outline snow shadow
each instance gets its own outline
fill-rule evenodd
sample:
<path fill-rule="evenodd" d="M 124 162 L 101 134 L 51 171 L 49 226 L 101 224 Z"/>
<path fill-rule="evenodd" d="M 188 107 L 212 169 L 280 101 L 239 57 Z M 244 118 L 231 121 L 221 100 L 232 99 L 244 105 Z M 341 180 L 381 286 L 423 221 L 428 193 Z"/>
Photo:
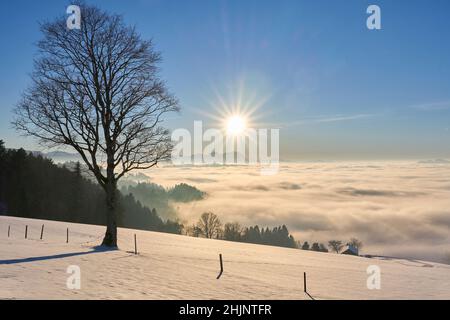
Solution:
<path fill-rule="evenodd" d="M 85 255 L 110 251 L 117 250 L 101 246 L 96 246 L 98 247 L 93 247 L 91 251 L 76 252 L 60 254 L 44 256 L 32 257 L 25 258 L 15 259 L 0 260 L 0 265 L 18 264 L 22 263 L 26 263 L 40 261 L 52 260 L 57 259 L 61 259 L 65 258 Z"/>

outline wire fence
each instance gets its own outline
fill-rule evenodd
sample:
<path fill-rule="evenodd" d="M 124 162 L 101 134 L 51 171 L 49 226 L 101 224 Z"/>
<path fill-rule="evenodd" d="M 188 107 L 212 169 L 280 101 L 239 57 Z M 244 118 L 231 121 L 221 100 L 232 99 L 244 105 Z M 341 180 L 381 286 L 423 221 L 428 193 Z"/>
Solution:
<path fill-rule="evenodd" d="M 89 247 L 90 249 L 92 243 L 97 243 L 103 238 L 103 234 L 90 240 L 81 242 L 74 242 L 74 244 L 77 244 L 83 247 Z M 312 300 L 316 299 L 309 293 L 307 286 L 307 274 L 305 271 L 303 274 L 303 290 L 306 296 Z M 224 272 L 224 262 L 222 253 L 219 253 L 219 272 L 216 278 L 218 280 L 221 278 Z M 137 240 L 137 236 L 138 235 L 134 234 L 134 251 L 126 251 L 127 253 L 131 253 L 135 255 L 139 255 L 141 253 L 138 251 Z M 42 224 L 40 231 L 40 235 L 39 239 L 33 239 L 36 240 L 44 240 L 45 238 L 44 236 L 45 224 Z M 229 263 L 241 263 L 264 264 L 269 264 L 267 263 L 260 263 L 252 261 L 236 261 L 230 260 Z M 24 239 L 33 240 L 28 238 L 28 225 L 25 225 L 24 230 Z M 7 234 L 7 238 L 12 238 L 12 232 L 11 225 L 8 225 Z M 68 244 L 69 242 L 69 229 L 67 226 L 66 231 L 65 243 Z M 202 259 L 210 261 L 214 259 Z M 284 266 L 286 264 L 278 264 Z M 298 266 L 296 265 L 290 265 L 293 266 Z M 89 235 L 87 236 L 94 237 Z"/>

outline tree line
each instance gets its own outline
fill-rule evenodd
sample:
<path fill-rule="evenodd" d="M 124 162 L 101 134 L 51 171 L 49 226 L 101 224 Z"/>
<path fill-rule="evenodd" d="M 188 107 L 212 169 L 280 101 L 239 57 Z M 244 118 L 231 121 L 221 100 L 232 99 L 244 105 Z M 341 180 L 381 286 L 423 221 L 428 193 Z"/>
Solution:
<path fill-rule="evenodd" d="M 102 225 L 106 225 L 106 214 L 105 193 L 98 184 L 83 176 L 81 164 L 77 163 L 72 170 L 55 165 L 51 160 L 38 155 L 34 155 L 22 149 L 14 150 L 5 148 L 4 143 L 0 139 L 0 214 L 8 214 L 20 217 Z M 119 194 L 118 226 L 122 227 L 146 230 L 167 232 L 181 234 L 183 226 L 178 222 L 169 220 L 163 221 L 159 216 L 156 210 L 144 206 L 130 194 Z"/>
<path fill-rule="evenodd" d="M 284 225 L 272 228 L 273 229 L 260 227 L 258 225 L 247 227 L 242 227 L 238 222 L 234 222 L 222 224 L 218 216 L 212 212 L 206 212 L 202 214 L 197 223 L 186 228 L 186 234 L 190 236 L 224 240 L 276 246 L 321 252 L 327 252 L 331 251 L 340 254 L 345 246 L 343 242 L 339 240 L 330 240 L 328 243 L 328 249 L 323 243 L 314 242 L 311 246 L 306 240 L 303 244 L 295 240 L 294 236 L 289 233 L 288 228 Z M 347 244 L 352 246 L 358 249 L 362 249 L 362 242 L 353 237 Z"/>
<path fill-rule="evenodd" d="M 248 227 L 243 227 L 237 222 L 222 224 L 218 216 L 211 212 L 204 212 L 201 216 L 197 223 L 191 226 L 186 229 L 186 234 L 195 237 L 202 237 L 212 239 L 220 239 L 229 241 L 244 242 L 258 244 L 269 245 L 292 248 L 298 247 L 293 236 L 289 233 L 288 228 L 284 225 L 270 229 L 268 228 L 261 228 L 257 225 Z"/>

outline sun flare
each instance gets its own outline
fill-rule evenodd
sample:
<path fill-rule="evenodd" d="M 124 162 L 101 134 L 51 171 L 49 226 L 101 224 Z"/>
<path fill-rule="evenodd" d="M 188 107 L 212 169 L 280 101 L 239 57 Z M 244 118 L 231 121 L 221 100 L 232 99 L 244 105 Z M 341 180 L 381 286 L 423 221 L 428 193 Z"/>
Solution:
<path fill-rule="evenodd" d="M 226 135 L 231 137 L 241 136 L 250 133 L 250 129 L 264 128 L 269 126 L 267 123 L 262 123 L 261 120 L 267 117 L 268 113 L 262 110 L 262 108 L 270 98 L 271 94 L 266 90 L 264 94 L 255 88 L 246 90 L 245 79 L 237 79 L 233 82 L 223 86 L 229 89 L 226 95 L 213 84 L 212 89 L 214 96 L 208 99 L 209 109 L 196 110 L 199 114 L 212 120 L 208 125 L 211 128 L 219 128 Z M 208 111 L 210 108 L 213 112 Z"/>
<path fill-rule="evenodd" d="M 246 124 L 246 120 L 241 116 L 231 116 L 233 117 L 228 118 L 226 122 L 226 128 L 227 134 L 233 135 L 237 135 L 242 134 L 245 130 L 247 126 Z"/>

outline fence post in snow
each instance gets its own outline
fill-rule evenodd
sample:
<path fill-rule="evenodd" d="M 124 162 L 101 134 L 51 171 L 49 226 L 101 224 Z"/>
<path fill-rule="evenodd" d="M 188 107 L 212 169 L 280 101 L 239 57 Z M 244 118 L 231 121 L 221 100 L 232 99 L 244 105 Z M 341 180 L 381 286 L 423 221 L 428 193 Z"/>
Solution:
<path fill-rule="evenodd" d="M 25 239 L 27 239 L 27 237 L 28 225 L 26 225 L 25 232 Z"/>
<path fill-rule="evenodd" d="M 10 236 L 10 224 L 8 227 L 8 239 Z"/>
<path fill-rule="evenodd" d="M 304 272 L 304 292 L 311 300 L 315 300 L 314 297 L 311 296 L 309 292 L 308 294 L 307 287 L 307 281 L 306 272 Z"/>
<path fill-rule="evenodd" d="M 307 280 L 306 276 L 306 272 L 304 272 L 304 292 L 307 293 L 307 281 L 306 278 Z"/>
<path fill-rule="evenodd" d="M 43 239 L 44 225 L 44 223 L 41 228 L 41 232 L 40 239 L 41 241 Z"/>
<path fill-rule="evenodd" d="M 135 251 L 135 255 L 139 254 L 138 253 L 137 248 L 137 241 L 136 234 L 134 234 L 134 239 Z"/>
<path fill-rule="evenodd" d="M 220 272 L 216 279 L 219 279 L 221 276 L 223 272 L 223 263 L 222 254 L 219 254 L 220 266 Z"/>
<path fill-rule="evenodd" d="M 66 237 L 66 243 L 70 242 L 69 241 L 69 228 L 67 228 Z"/>

